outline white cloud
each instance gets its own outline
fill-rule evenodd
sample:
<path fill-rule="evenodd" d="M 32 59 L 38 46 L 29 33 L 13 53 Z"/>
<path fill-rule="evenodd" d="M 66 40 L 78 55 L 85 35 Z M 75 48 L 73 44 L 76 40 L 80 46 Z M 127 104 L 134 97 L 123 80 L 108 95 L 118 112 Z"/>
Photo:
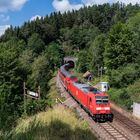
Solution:
<path fill-rule="evenodd" d="M 37 19 L 37 18 L 41 19 L 41 16 L 40 15 L 36 15 L 32 17 L 31 17 L 30 21 L 33 21 Z"/>
<path fill-rule="evenodd" d="M 0 14 L 0 21 L 5 22 L 9 21 L 10 17 L 11 16 L 5 16 L 4 14 Z"/>
<path fill-rule="evenodd" d="M 109 3 L 109 0 L 82 0 L 83 3 L 87 6 L 95 4 L 99 5 L 100 4 Z"/>
<path fill-rule="evenodd" d="M 54 0 L 52 4 L 53 6 L 56 10 L 57 11 L 61 11 L 62 12 L 70 10 L 71 12 L 72 9 L 77 10 L 84 6 L 85 5 L 86 6 L 90 6 L 94 4 L 98 4 L 96 5 L 100 4 L 109 3 L 111 0 L 85 0 L 81 0 L 81 3 L 77 4 L 72 4 L 71 5 L 70 0 Z M 112 0 L 112 1 L 116 1 L 114 0 Z"/>
<path fill-rule="evenodd" d="M 130 3 L 134 5 L 134 4 L 138 3 L 136 4 L 140 4 L 140 0 L 114 0 L 114 2 L 117 2 L 118 1 L 123 3 L 127 5 L 128 4 Z"/>
<path fill-rule="evenodd" d="M 16 10 L 20 10 L 23 6 L 28 0 L 0 0 L 0 12 L 7 12 L 9 10 L 15 11 Z"/>
<path fill-rule="evenodd" d="M 77 10 L 84 6 L 84 5 L 86 6 L 90 6 L 94 4 L 101 5 L 105 3 L 115 3 L 119 1 L 121 4 L 121 2 L 127 5 L 127 4 L 132 3 L 133 5 L 137 3 L 140 4 L 140 0 L 81 0 L 81 3 L 77 4 L 72 4 L 71 5 L 70 0 L 53 0 L 53 4 L 52 2 L 53 7 L 57 10 L 55 11 L 59 11 L 64 12 L 69 10 L 71 11 L 72 9 Z"/>
<path fill-rule="evenodd" d="M 1 26 L 0 27 L 0 36 L 4 34 L 6 29 L 10 27 L 10 25 L 3 25 Z"/>
<path fill-rule="evenodd" d="M 70 0 L 54 0 L 52 4 L 53 6 L 56 10 L 57 11 L 65 12 L 66 11 L 71 11 L 72 9 L 77 10 L 81 8 L 82 6 L 83 8 L 83 4 L 72 4 L 68 1 Z"/>
<path fill-rule="evenodd" d="M 140 4 L 140 0 L 81 0 L 83 4 L 84 3 L 86 5 L 91 5 L 95 4 L 99 5 L 97 4 L 111 3 L 115 3 L 119 1 L 121 4 L 121 2 L 127 5 L 127 4 L 132 3 L 133 5 L 137 3 Z"/>

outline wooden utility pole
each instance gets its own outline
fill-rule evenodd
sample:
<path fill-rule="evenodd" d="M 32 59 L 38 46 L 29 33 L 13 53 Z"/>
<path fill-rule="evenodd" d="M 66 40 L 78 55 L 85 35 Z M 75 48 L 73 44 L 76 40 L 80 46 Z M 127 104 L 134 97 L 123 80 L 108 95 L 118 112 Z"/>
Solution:
<path fill-rule="evenodd" d="M 101 77 L 100 81 L 102 82 L 103 71 L 103 67 L 101 65 Z"/>
<path fill-rule="evenodd" d="M 24 115 L 26 115 L 26 86 L 24 81 L 23 85 L 23 89 L 24 91 L 23 95 L 24 93 Z"/>
<path fill-rule="evenodd" d="M 40 86 L 38 86 L 38 99 L 40 99 Z"/>
<path fill-rule="evenodd" d="M 98 77 L 100 77 L 100 72 L 99 63 L 98 66 Z"/>

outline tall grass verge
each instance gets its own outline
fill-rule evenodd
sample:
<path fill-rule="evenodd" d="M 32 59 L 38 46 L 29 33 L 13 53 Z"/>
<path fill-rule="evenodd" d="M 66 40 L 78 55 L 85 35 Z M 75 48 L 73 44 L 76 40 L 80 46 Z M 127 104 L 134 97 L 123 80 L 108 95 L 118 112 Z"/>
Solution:
<path fill-rule="evenodd" d="M 85 140 L 85 139 L 89 140 L 93 140 L 97 139 L 95 137 L 91 132 L 87 123 L 83 120 L 77 118 L 75 113 L 72 110 L 66 109 L 63 107 L 56 107 L 55 109 L 51 109 L 47 111 L 49 112 L 44 112 L 40 113 L 35 116 L 23 120 L 19 120 L 17 127 L 12 130 L 10 134 L 5 137 L 5 139 L 16 140 Z"/>

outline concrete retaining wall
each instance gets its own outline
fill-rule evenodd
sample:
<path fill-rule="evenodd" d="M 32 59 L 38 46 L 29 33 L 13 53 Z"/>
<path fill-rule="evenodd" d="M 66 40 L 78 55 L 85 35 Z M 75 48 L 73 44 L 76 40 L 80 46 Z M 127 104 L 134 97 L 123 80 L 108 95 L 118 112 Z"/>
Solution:
<path fill-rule="evenodd" d="M 140 118 L 140 104 L 134 102 L 133 105 L 133 115 L 137 117 L 138 118 Z"/>

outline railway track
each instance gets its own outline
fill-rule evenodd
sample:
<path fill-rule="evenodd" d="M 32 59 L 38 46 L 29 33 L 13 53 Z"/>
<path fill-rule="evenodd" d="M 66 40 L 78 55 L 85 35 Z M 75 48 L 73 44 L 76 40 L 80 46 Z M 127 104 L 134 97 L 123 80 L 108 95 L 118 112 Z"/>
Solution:
<path fill-rule="evenodd" d="M 140 140 L 140 126 L 132 121 L 125 117 L 121 114 L 115 110 L 113 110 L 114 116 L 114 120 L 112 123 L 108 122 L 97 123 L 85 112 L 83 108 L 81 108 L 78 104 L 69 94 L 64 88 L 59 78 L 59 76 L 58 75 L 56 81 L 58 82 L 56 83 L 58 88 L 61 95 L 61 96 L 65 97 L 66 100 L 62 103 L 61 104 L 70 108 L 75 108 L 78 114 L 82 119 L 86 120 L 94 134 L 96 133 L 98 138 L 102 140 Z"/>
<path fill-rule="evenodd" d="M 121 125 L 125 127 L 125 129 L 126 129 L 131 133 L 132 133 L 135 138 L 140 139 L 140 125 L 132 121 L 128 118 L 127 117 L 122 115 L 122 114 L 118 112 L 114 109 L 112 109 L 112 111 L 115 117 L 114 120 L 116 121 Z"/>
<path fill-rule="evenodd" d="M 105 122 L 107 123 L 98 123 L 99 127 L 103 128 L 106 132 L 106 134 L 107 132 L 110 138 L 109 139 L 125 140 L 129 140 L 130 138 L 122 131 L 117 127 L 113 124 L 115 123 L 111 123 Z"/>

